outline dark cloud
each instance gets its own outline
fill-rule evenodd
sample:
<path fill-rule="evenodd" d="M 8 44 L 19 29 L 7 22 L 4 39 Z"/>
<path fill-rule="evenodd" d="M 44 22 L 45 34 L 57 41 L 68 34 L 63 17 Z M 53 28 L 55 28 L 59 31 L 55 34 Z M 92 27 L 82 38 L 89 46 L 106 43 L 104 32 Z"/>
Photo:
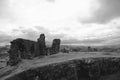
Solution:
<path fill-rule="evenodd" d="M 7 42 L 11 41 L 12 37 L 7 35 L 0 35 L 0 43 L 9 43 Z"/>
<path fill-rule="evenodd" d="M 94 13 L 94 17 L 86 21 L 84 21 L 82 22 L 92 23 L 90 22 L 94 23 L 92 22 L 100 23 L 104 23 L 108 22 L 113 19 L 120 17 L 120 0 L 99 0 L 100 4 L 101 4 L 101 8 Z"/>
<path fill-rule="evenodd" d="M 65 34 L 51 34 L 49 30 L 44 28 L 44 27 L 37 26 L 33 27 L 36 29 L 30 28 L 26 28 L 26 29 L 23 27 L 18 28 L 20 29 L 14 29 L 12 30 L 13 34 L 21 33 L 22 34 L 15 37 L 13 38 L 21 38 L 28 39 L 36 41 L 38 37 L 39 37 L 41 33 L 44 33 L 46 37 L 46 41 L 49 42 L 51 42 L 53 39 L 58 38 L 63 39 L 61 38 L 65 37 Z"/>
<path fill-rule="evenodd" d="M 63 39 L 62 44 L 71 44 L 84 45 L 100 45 L 98 44 L 105 45 L 120 45 L 120 35 L 115 34 L 117 35 L 112 36 L 99 39 L 90 39 L 80 40 L 74 39 L 64 40 Z M 118 34 L 120 33 L 119 31 Z"/>
<path fill-rule="evenodd" d="M 53 34 L 49 33 L 52 32 L 47 29 L 43 27 L 38 26 L 34 27 L 41 33 L 38 34 L 43 33 L 45 33 L 46 37 L 47 40 L 50 41 L 54 39 L 55 38 L 60 38 L 61 39 L 67 35 L 60 33 L 62 34 Z"/>
<path fill-rule="evenodd" d="M 0 47 L 2 44 L 6 45 L 4 44 L 9 44 L 9 43 L 13 38 L 10 36 L 0 31 Z"/>
<path fill-rule="evenodd" d="M 105 42 L 103 42 L 107 45 L 120 45 L 120 35 L 118 35 L 111 37 L 107 38 Z M 120 32 L 119 31 L 119 33 L 120 33 Z"/>
<path fill-rule="evenodd" d="M 108 37 L 101 39 L 90 39 L 80 40 L 74 39 L 64 40 L 64 37 L 68 35 L 62 34 L 51 34 L 48 32 L 47 31 L 47 30 L 41 27 L 39 27 L 37 28 L 39 32 L 37 32 L 31 28 L 25 29 L 14 29 L 13 32 L 16 33 L 20 31 L 22 33 L 24 33 L 22 35 L 14 37 L 15 36 L 10 36 L 2 32 L 0 34 L 0 44 L 4 44 L 8 43 L 14 39 L 19 38 L 29 39 L 32 40 L 36 41 L 39 36 L 41 33 L 45 33 L 46 37 L 46 40 L 47 44 L 51 44 L 53 39 L 58 38 L 60 38 L 63 45 L 64 44 L 70 44 L 85 45 L 94 45 L 101 44 L 106 45 L 104 44 L 111 45 L 120 44 L 120 36 L 118 35 L 110 37 Z"/>
<path fill-rule="evenodd" d="M 100 44 L 104 42 L 106 40 L 102 39 L 90 39 L 80 40 L 72 39 L 70 40 L 66 40 L 62 41 L 62 44 L 83 44 L 85 45 L 94 44 L 92 45 L 96 44 Z"/>
<path fill-rule="evenodd" d="M 35 40 L 37 36 L 37 35 L 36 31 L 30 28 L 28 29 L 22 30 L 20 31 L 24 34 L 22 35 L 20 36 L 26 39 Z"/>
<path fill-rule="evenodd" d="M 24 27 L 20 27 L 19 29 L 14 29 L 12 30 L 12 34 L 15 34 L 15 35 L 8 35 L 7 34 L 1 31 L 0 31 L 0 46 L 1 44 L 7 44 L 7 43 L 10 43 L 10 41 L 12 41 L 12 40 L 17 38 L 29 39 L 30 40 L 36 41 L 37 39 L 41 33 L 49 34 L 48 33 L 47 30 L 41 27 L 39 27 L 38 31 L 35 30 L 31 28 L 27 28 L 25 29 Z M 16 36 L 17 33 L 18 35 Z M 19 33 L 21 33 L 19 34 Z M 37 27 L 38 28 L 38 27 Z M 39 31 L 39 32 L 38 31 Z"/>
<path fill-rule="evenodd" d="M 19 34 L 16 36 L 14 36 L 14 40 L 16 38 L 22 38 L 27 39 L 34 40 L 38 37 L 38 33 L 34 30 L 31 28 L 24 29 L 26 28 L 22 27 L 18 28 L 20 29 L 14 29 L 12 30 L 12 34 Z"/>

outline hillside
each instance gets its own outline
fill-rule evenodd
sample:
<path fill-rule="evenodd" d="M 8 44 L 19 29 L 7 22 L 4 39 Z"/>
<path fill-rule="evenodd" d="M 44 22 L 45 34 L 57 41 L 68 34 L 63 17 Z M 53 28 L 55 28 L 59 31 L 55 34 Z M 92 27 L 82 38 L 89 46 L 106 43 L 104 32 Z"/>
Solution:
<path fill-rule="evenodd" d="M 13 76 L 18 75 L 26 71 L 33 69 L 39 68 L 43 66 L 46 66 L 51 64 L 51 65 L 56 63 L 58 64 L 62 62 L 62 63 L 71 61 L 76 60 L 80 60 L 84 58 L 87 62 L 91 61 L 90 57 L 91 58 L 95 58 L 99 59 L 100 57 L 100 59 L 105 58 L 113 58 L 111 57 L 116 58 L 114 57 L 119 58 L 120 56 L 120 54 L 118 53 L 110 53 L 106 52 L 108 53 L 94 52 L 82 52 L 84 53 L 80 52 L 76 52 L 74 53 L 65 54 L 61 53 L 57 54 L 49 56 L 48 56 L 41 58 L 36 58 L 32 60 L 24 60 L 16 66 L 12 67 L 9 66 L 4 68 L 0 70 L 1 74 L 0 72 L 0 78 L 1 76 L 0 80 L 6 80 L 4 79 L 9 80 L 17 80 L 15 79 L 8 79 L 11 77 L 15 77 Z M 32 80 L 34 80 L 33 78 Z"/>

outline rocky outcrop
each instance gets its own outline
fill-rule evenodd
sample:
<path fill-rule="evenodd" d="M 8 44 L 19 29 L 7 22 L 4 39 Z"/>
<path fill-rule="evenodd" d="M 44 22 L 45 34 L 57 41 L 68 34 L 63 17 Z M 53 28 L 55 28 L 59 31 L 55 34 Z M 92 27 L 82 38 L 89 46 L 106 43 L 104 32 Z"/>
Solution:
<path fill-rule="evenodd" d="M 98 58 L 86 58 L 74 60 L 72 60 L 64 62 L 57 63 L 51 64 L 44 66 L 39 67 L 30 69 L 15 75 L 11 77 L 9 77 L 5 80 L 120 80 L 120 58 L 114 57 L 100 57 Z"/>
<path fill-rule="evenodd" d="M 51 54 L 55 54 L 59 52 L 60 48 L 60 41 L 61 43 L 60 39 L 54 39 L 52 45 L 51 52 L 52 50 Z"/>

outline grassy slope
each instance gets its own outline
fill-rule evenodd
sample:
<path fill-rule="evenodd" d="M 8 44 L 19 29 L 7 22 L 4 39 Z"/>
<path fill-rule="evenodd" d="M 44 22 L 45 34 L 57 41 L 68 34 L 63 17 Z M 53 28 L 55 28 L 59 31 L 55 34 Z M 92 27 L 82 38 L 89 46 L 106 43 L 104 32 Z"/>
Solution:
<path fill-rule="evenodd" d="M 19 73 L 32 68 L 35 68 L 50 64 L 55 63 L 63 62 L 66 61 L 76 59 L 86 58 L 91 57 L 120 57 L 120 54 L 118 53 L 107 53 L 93 52 L 95 53 L 91 52 L 93 53 L 87 52 L 83 53 L 85 52 L 81 52 L 79 53 L 74 53 L 64 54 L 60 53 L 55 55 L 48 56 L 41 58 L 36 58 L 32 60 L 23 60 L 18 66 L 12 67 L 9 66 L 4 68 L 0 70 L 0 76 L 1 76 L 0 80 L 4 80 L 4 79 Z"/>

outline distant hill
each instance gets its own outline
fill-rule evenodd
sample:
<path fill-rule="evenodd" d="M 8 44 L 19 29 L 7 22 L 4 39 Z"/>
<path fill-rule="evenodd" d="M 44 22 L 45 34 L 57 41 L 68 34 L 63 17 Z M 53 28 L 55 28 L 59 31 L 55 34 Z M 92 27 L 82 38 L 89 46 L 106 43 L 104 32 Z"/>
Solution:
<path fill-rule="evenodd" d="M 5 45 L 7 46 L 0 46 L 0 54 L 6 54 L 10 47 L 10 45 Z"/>

